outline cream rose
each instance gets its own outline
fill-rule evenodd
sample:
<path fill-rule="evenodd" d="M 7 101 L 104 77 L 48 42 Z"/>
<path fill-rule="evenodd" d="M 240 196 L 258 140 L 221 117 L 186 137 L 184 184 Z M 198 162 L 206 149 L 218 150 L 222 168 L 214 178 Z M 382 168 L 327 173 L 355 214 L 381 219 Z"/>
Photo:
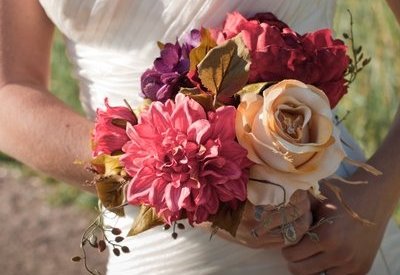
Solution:
<path fill-rule="evenodd" d="M 257 181 L 250 180 L 248 187 L 248 198 L 254 205 L 276 205 L 289 201 L 290 196 L 298 189 L 306 190 L 310 189 L 319 195 L 318 181 L 335 173 L 341 162 L 346 156 L 340 141 L 340 132 L 332 120 L 332 114 L 327 96 L 320 90 L 315 87 L 296 80 L 284 80 L 263 91 L 263 97 L 257 94 L 260 85 L 247 86 L 241 97 L 241 102 L 237 109 L 236 122 L 236 132 L 239 143 L 248 150 L 248 158 L 255 163 L 251 168 L 250 178 L 268 181 L 273 184 L 262 183 Z"/>

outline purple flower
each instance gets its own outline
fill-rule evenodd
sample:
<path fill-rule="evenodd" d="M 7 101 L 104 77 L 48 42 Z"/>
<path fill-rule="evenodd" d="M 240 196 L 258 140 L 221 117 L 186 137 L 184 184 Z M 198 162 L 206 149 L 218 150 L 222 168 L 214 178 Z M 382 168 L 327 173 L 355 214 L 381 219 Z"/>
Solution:
<path fill-rule="evenodd" d="M 141 79 L 142 92 L 145 97 L 150 99 L 153 101 L 159 101 L 164 102 L 168 99 L 172 98 L 179 88 L 180 87 L 176 85 L 179 80 L 181 76 L 177 73 L 162 73 L 153 68 L 147 70 L 142 74 Z"/>
<path fill-rule="evenodd" d="M 200 30 L 194 29 L 189 32 L 191 33 L 186 34 L 184 38 L 183 39 L 183 46 L 187 46 L 189 48 L 190 46 L 190 50 L 189 51 L 194 48 L 195 48 L 200 45 L 201 35 Z"/>
<path fill-rule="evenodd" d="M 189 68 L 189 60 L 187 52 L 183 55 L 183 49 L 177 41 L 175 44 L 169 43 L 165 44 L 160 53 L 160 57 L 156 58 L 153 64 L 153 68 L 145 71 L 141 77 L 141 88 L 144 96 L 154 101 L 160 101 L 164 102 L 168 99 L 173 98 L 181 86 L 182 81 L 186 78 L 186 74 Z"/>
<path fill-rule="evenodd" d="M 188 72 L 190 64 L 189 59 L 189 52 L 200 43 L 200 33 L 198 30 L 194 29 L 185 37 L 182 46 L 177 42 L 174 44 L 170 43 L 166 43 L 160 52 L 160 57 L 156 58 L 153 64 L 153 68 L 146 70 L 141 77 L 141 89 L 144 97 L 151 99 L 153 101 L 159 101 L 164 102 L 168 99 L 172 99 L 174 97 L 181 87 L 192 87 L 186 75 Z"/>

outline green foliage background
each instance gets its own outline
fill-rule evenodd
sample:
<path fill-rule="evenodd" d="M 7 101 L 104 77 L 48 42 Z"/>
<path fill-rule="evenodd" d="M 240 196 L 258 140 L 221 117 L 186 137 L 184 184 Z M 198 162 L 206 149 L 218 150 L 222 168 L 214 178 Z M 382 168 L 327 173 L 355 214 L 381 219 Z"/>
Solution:
<path fill-rule="evenodd" d="M 342 117 L 347 111 L 351 111 L 344 122 L 355 138 L 361 145 L 368 157 L 372 155 L 386 135 L 398 107 L 400 96 L 400 28 L 384 0 L 367 1 L 345 0 L 338 0 L 334 28 L 338 37 L 342 36 L 342 32 L 349 32 L 349 17 L 347 9 L 353 14 L 354 24 L 354 34 L 357 44 L 362 45 L 366 55 L 372 57 L 372 61 L 360 74 L 355 83 L 350 87 L 349 92 L 339 104 L 338 112 Z M 396 220 L 400 225 L 400 206 L 395 213 Z"/>
<path fill-rule="evenodd" d="M 337 37 L 342 38 L 342 32 L 349 32 L 350 23 L 347 8 L 352 12 L 354 20 L 354 32 L 356 44 L 362 45 L 366 55 L 372 57 L 372 61 L 359 76 L 350 88 L 348 93 L 339 105 L 338 114 L 342 117 L 347 111 L 351 111 L 344 122 L 365 151 L 367 156 L 371 156 L 385 136 L 393 118 L 398 106 L 400 95 L 400 58 L 400 28 L 384 0 L 367 1 L 351 0 L 338 0 L 334 27 Z M 52 54 L 52 77 L 51 88 L 52 92 L 63 100 L 73 108 L 82 112 L 78 97 L 78 86 L 70 75 L 71 68 L 65 56 L 64 44 L 61 36 L 57 32 Z M 65 185 L 60 185 L 58 193 L 50 199 L 53 203 L 60 204 L 75 202 L 92 205 L 93 198 L 83 195 L 79 191 Z M 0 154 L 0 164 L 18 166 L 20 165 L 10 158 Z M 395 216 L 400 223 L 400 209 L 398 209 Z M 25 172 L 30 170 L 23 168 Z"/>

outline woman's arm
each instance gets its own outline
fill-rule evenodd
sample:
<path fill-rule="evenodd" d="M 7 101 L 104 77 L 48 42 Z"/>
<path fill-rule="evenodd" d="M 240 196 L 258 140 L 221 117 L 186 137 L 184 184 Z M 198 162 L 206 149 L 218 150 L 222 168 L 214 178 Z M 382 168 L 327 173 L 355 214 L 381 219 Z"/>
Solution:
<path fill-rule="evenodd" d="M 328 274 L 364 274 L 369 271 L 378 250 L 387 224 L 398 202 L 400 194 L 400 106 L 390 130 L 384 141 L 368 163 L 382 171 L 383 175 L 378 177 L 372 176 L 364 171 L 359 170 L 352 176 L 350 180 L 368 180 L 370 184 L 363 186 L 358 186 L 336 183 L 342 191 L 346 201 L 354 211 L 375 224 L 371 226 L 365 226 L 349 216 L 335 197 L 326 190 L 324 194 L 329 194 L 328 200 L 318 206 L 314 214 L 315 220 L 325 217 L 340 216 L 331 224 L 324 224 L 315 230 L 320 238 L 320 242 L 314 242 L 305 237 L 298 245 L 284 248 L 283 254 L 289 262 L 289 268 L 295 274 L 317 274 L 324 271 Z M 400 24 L 400 0 L 387 0 L 387 1 Z"/>
<path fill-rule="evenodd" d="M 0 151 L 5 153 L 36 169 L 54 177 L 79 186 L 92 176 L 81 167 L 74 164 L 75 160 L 87 161 L 90 157 L 89 135 L 92 127 L 91 122 L 74 112 L 49 92 L 47 88 L 49 80 L 50 54 L 54 27 L 36 0 L 22 1 L 5 0 L 0 2 Z"/>

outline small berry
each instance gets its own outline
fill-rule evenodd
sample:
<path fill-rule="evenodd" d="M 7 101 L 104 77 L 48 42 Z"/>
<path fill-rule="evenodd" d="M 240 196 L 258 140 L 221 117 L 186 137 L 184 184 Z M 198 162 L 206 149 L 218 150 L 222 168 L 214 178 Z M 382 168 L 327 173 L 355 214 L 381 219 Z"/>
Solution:
<path fill-rule="evenodd" d="M 98 246 L 99 252 L 103 252 L 106 248 L 106 244 L 104 240 L 100 240 L 98 243 Z"/>
<path fill-rule="evenodd" d="M 122 248 L 121 246 L 121 250 L 125 253 L 129 253 L 130 251 L 130 250 L 127 246 L 123 246 Z"/>
<path fill-rule="evenodd" d="M 123 232 L 118 228 L 113 228 L 111 231 L 112 234 L 117 235 L 119 235 Z"/>
<path fill-rule="evenodd" d="M 179 230 L 180 228 L 181 230 L 185 229 L 185 225 L 182 223 L 178 223 L 177 225 Z"/>
<path fill-rule="evenodd" d="M 71 259 L 73 262 L 77 262 L 81 261 L 82 258 L 80 256 L 76 256 Z"/>
<path fill-rule="evenodd" d="M 119 236 L 118 235 L 115 239 L 116 242 L 118 243 L 123 241 L 125 239 L 123 237 Z"/>
<path fill-rule="evenodd" d="M 116 256 L 120 256 L 120 250 L 118 248 L 114 248 L 113 251 L 114 255 Z"/>
<path fill-rule="evenodd" d="M 169 230 L 171 226 L 169 224 L 165 224 L 163 228 L 165 230 Z"/>

